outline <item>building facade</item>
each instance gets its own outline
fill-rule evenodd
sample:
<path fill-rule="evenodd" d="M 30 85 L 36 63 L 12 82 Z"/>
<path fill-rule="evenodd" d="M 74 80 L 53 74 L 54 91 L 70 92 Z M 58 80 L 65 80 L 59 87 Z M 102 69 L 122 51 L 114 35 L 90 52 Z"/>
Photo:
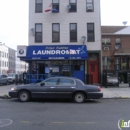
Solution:
<path fill-rule="evenodd" d="M 15 50 L 10 48 L 5 45 L 1 44 L 0 47 L 0 74 L 15 73 Z"/>
<path fill-rule="evenodd" d="M 28 67 L 28 64 L 26 62 L 19 60 L 21 59 L 17 57 L 17 52 L 15 56 L 16 56 L 15 66 L 16 65 L 15 69 L 15 73 L 20 74 L 21 74 L 27 71 Z"/>
<path fill-rule="evenodd" d="M 13 49 L 9 47 L 4 44 L 0 44 L 0 74 L 16 73 L 19 73 L 20 74 L 26 71 L 27 71 L 28 68 L 28 64 L 26 62 L 19 60 L 21 59 L 17 57 L 17 55 L 16 50 Z"/>
<path fill-rule="evenodd" d="M 29 0 L 29 45 L 25 48 L 18 48 L 19 57 L 23 60 L 29 63 L 29 74 L 35 74 L 44 75 L 43 79 L 44 78 L 49 75 L 53 76 L 57 75 L 64 76 L 69 76 L 76 77 L 80 79 L 84 82 L 86 82 L 86 74 L 93 74 L 93 83 L 100 83 L 101 81 L 100 74 L 101 76 L 101 33 L 100 10 L 100 0 Z"/>
<path fill-rule="evenodd" d="M 124 82 L 126 83 L 130 82 L 130 26 L 102 26 L 102 58 L 103 64 L 102 68 L 103 70 L 107 70 L 108 72 L 112 72 L 116 74 L 119 77 L 123 76 L 124 78 Z"/>

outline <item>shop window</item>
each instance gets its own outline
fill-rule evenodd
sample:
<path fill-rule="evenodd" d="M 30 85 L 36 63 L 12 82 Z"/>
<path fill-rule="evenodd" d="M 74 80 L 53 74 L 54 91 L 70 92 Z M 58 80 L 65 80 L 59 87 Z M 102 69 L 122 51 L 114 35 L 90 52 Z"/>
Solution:
<path fill-rule="evenodd" d="M 95 41 L 94 30 L 94 23 L 87 23 L 87 41 L 90 42 L 94 42 Z"/>
<path fill-rule="evenodd" d="M 70 7 L 69 12 L 77 12 L 77 0 L 70 0 L 69 3 Z"/>
<path fill-rule="evenodd" d="M 42 0 L 35 0 L 35 12 L 37 13 L 41 13 L 42 11 Z"/>
<path fill-rule="evenodd" d="M 52 0 L 52 10 L 53 8 L 52 12 L 54 13 L 58 13 L 59 11 L 59 0 Z"/>
<path fill-rule="evenodd" d="M 42 42 L 42 23 L 38 23 L 36 24 L 35 25 L 35 42 Z"/>
<path fill-rule="evenodd" d="M 77 42 L 77 24 L 75 23 L 71 23 L 70 26 L 70 42 Z"/>
<path fill-rule="evenodd" d="M 93 12 L 94 10 L 94 5 L 93 0 L 87 0 L 87 9 L 86 7 L 87 12 Z"/>
<path fill-rule="evenodd" d="M 60 42 L 60 24 L 58 23 L 53 23 L 52 26 L 52 42 Z"/>
<path fill-rule="evenodd" d="M 75 65 L 74 68 L 74 70 L 80 71 L 80 65 Z"/>

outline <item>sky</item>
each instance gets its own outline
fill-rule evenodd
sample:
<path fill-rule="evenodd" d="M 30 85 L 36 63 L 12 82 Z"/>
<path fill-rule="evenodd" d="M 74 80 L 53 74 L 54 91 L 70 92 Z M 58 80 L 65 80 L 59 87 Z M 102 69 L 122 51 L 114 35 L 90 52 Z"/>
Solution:
<path fill-rule="evenodd" d="M 17 45 L 28 45 L 28 15 L 29 8 L 28 0 L 0 0 L 0 42 L 4 43 L 9 47 L 16 50 L 17 49 Z M 123 26 L 123 21 L 127 21 L 127 25 L 125 26 L 130 26 L 130 0 L 100 0 L 101 6 L 101 25 L 116 26 Z"/>

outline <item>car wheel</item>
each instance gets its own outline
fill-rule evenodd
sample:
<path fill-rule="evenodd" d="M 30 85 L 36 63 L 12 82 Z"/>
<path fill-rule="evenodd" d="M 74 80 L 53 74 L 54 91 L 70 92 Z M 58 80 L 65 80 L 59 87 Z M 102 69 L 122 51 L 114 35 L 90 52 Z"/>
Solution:
<path fill-rule="evenodd" d="M 80 92 L 79 92 L 75 94 L 73 98 L 74 102 L 79 103 L 81 103 L 85 101 L 85 97 L 84 93 Z"/>
<path fill-rule="evenodd" d="M 8 81 L 4 84 L 9 85 L 9 82 Z"/>
<path fill-rule="evenodd" d="M 26 91 L 21 91 L 18 96 L 19 100 L 23 102 L 26 102 L 30 100 L 30 94 Z"/>
<path fill-rule="evenodd" d="M 16 82 L 13 80 L 12 84 L 14 84 Z"/>

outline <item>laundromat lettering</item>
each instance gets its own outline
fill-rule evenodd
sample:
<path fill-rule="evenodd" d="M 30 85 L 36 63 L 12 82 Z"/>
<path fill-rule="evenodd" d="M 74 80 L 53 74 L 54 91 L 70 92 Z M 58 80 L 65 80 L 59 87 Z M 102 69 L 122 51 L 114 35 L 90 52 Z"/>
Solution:
<path fill-rule="evenodd" d="M 37 50 L 39 51 L 33 50 L 33 55 L 47 55 L 60 54 L 64 54 L 62 55 L 67 54 L 80 54 L 80 50 L 75 50 L 69 49 L 71 50 Z"/>

